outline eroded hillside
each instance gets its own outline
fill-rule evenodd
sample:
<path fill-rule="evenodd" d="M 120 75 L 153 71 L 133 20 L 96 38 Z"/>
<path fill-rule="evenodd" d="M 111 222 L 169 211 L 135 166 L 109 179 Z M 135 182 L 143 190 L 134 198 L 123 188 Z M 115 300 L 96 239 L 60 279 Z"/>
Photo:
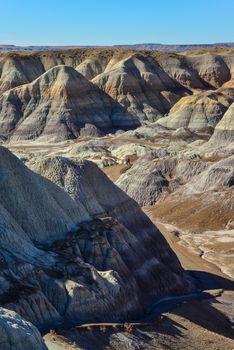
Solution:
<path fill-rule="evenodd" d="M 160 123 L 167 127 L 176 129 L 181 126 L 196 129 L 214 128 L 227 109 L 233 101 L 233 87 L 234 53 L 233 49 L 225 49 L 221 49 L 191 51 L 182 54 L 118 49 L 77 49 L 61 51 L 32 52 L 28 53 L 13 52 L 0 54 L 0 111 L 1 137 L 11 140 L 35 140 L 50 141 L 72 139 L 79 137 L 80 131 L 87 123 L 91 123 L 105 132 L 133 128 L 145 123 L 154 122 L 160 119 Z"/>
<path fill-rule="evenodd" d="M 130 349 L 142 348 L 183 349 L 192 348 L 194 339 L 202 337 L 197 349 L 202 350 L 207 344 L 216 350 L 221 343 L 231 350 L 231 326 L 232 314 L 229 306 L 233 297 L 233 291 L 234 165 L 234 53 L 233 49 L 214 48 L 179 53 L 168 53 L 119 49 L 76 49 L 60 51 L 0 53 L 0 140 L 5 147 L 0 147 L 0 247 L 1 282 L 0 301 L 0 333 L 5 349 L 13 350 L 18 339 L 17 349 L 22 350 L 26 348 L 46 349 L 38 330 L 61 329 L 84 323 L 121 322 L 156 317 L 153 302 L 168 296 L 178 303 L 181 295 L 195 293 L 196 298 L 205 296 L 209 300 L 197 301 L 180 306 L 177 317 L 170 314 L 155 331 L 155 323 L 142 335 L 141 330 L 128 334 L 129 326 L 120 332 L 110 330 L 103 334 L 99 328 L 88 338 L 77 330 L 72 329 L 64 333 L 79 349 L 79 342 L 87 350 L 97 342 L 101 347 L 110 342 L 110 349 L 125 347 L 132 341 Z M 174 337 L 176 321 L 181 325 L 183 336 L 179 339 Z M 32 336 L 24 340 L 25 331 Z M 49 335 L 49 342 L 54 341 Z"/>

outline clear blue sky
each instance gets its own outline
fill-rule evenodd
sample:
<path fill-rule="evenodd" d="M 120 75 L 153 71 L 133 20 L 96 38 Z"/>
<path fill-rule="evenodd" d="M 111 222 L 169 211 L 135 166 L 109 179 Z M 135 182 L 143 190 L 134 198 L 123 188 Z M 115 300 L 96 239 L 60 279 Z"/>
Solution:
<path fill-rule="evenodd" d="M 31 45 L 102 45 L 148 43 L 209 43 L 234 41 L 234 0 L 0 0 L 0 44 Z"/>

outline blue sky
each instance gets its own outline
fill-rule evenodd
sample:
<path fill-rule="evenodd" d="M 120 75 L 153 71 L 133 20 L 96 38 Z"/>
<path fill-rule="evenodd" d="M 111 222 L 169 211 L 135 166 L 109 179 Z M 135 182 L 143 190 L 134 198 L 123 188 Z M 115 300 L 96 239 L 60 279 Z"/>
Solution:
<path fill-rule="evenodd" d="M 234 0 L 108 0 L 5 0 L 0 0 L 0 44 L 31 45 L 102 45 L 148 43 L 210 43 L 226 41 L 234 41 Z"/>

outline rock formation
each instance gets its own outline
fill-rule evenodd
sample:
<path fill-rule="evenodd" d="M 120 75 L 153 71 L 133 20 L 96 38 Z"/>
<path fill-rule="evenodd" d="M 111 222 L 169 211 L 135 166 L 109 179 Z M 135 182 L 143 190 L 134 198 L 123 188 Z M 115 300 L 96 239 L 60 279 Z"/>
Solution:
<path fill-rule="evenodd" d="M 117 62 L 110 62 L 103 73 L 95 77 L 92 81 L 117 101 L 127 108 L 130 113 L 137 116 L 139 120 L 152 122 L 163 116 L 178 99 L 185 94 L 186 90 L 175 81 L 172 80 L 168 74 L 167 75 L 157 62 L 151 58 L 138 55 L 134 55 Z"/>
<path fill-rule="evenodd" d="M 226 112 L 221 120 L 216 126 L 213 134 L 208 143 L 208 147 L 214 148 L 227 147 L 234 148 L 234 104 L 232 104 Z"/>
<path fill-rule="evenodd" d="M 234 186 L 234 155 L 227 158 L 219 161 L 218 161 L 211 165 L 205 170 L 200 173 L 200 174 L 193 178 L 192 182 L 190 182 L 184 187 L 183 192 L 191 193 L 195 193 L 204 192 L 210 190 L 217 189 L 224 187 L 230 188 Z"/>
<path fill-rule="evenodd" d="M 40 350 L 46 350 L 47 348 L 43 341 L 41 336 L 39 332 L 36 327 L 29 322 L 21 318 L 18 314 L 13 311 L 7 310 L 0 307 L 0 324 L 1 350 L 23 350 L 27 349 Z"/>
<path fill-rule="evenodd" d="M 46 348 L 35 326 L 43 332 L 52 328 L 63 327 L 85 322 L 125 321 L 143 316 L 146 309 L 155 299 L 194 291 L 193 279 L 182 268 L 177 258 L 162 235 L 139 207 L 151 205 L 150 212 L 157 215 L 157 220 L 171 224 L 188 233 L 187 244 L 197 240 L 210 249 L 209 255 L 211 263 L 216 258 L 209 237 L 220 240 L 216 231 L 202 237 L 204 230 L 222 230 L 222 235 L 233 228 L 234 168 L 233 144 L 234 78 L 234 51 L 230 49 L 201 50 L 178 54 L 114 49 L 75 49 L 55 52 L 0 53 L 0 140 L 18 155 L 20 159 L 0 145 L 0 344 L 7 350 L 31 348 L 41 350 Z M 219 260 L 222 271 L 232 270 L 224 267 L 231 251 L 228 246 L 227 254 L 223 252 Z M 228 240 L 221 236 L 221 250 L 231 242 L 233 233 L 229 232 Z M 117 182 L 113 184 L 98 166 L 104 168 L 105 173 Z M 176 240 L 182 234 L 178 231 L 171 239 Z M 208 253 L 202 249 L 202 259 Z"/>
<path fill-rule="evenodd" d="M 12 310 L 41 329 L 48 329 L 64 322 L 69 324 L 86 321 L 122 319 L 141 313 L 145 302 L 153 298 L 180 293 L 185 293 L 193 288 L 192 283 L 181 267 L 176 257 L 160 233 L 142 211 L 138 205 L 108 179 L 96 165 L 87 161 L 76 163 L 68 159 L 59 157 L 43 159 L 33 162 L 29 165 L 42 176 L 30 170 L 7 149 L 0 147 L 0 172 L 1 176 L 0 195 L 0 209 L 1 225 L 0 229 L 1 267 L 0 278 L 1 282 L 0 303 L 3 307 Z"/>
<path fill-rule="evenodd" d="M 127 194 L 135 200 L 142 206 L 147 205 L 151 205 L 155 203 L 161 193 L 168 188 L 169 184 L 168 180 L 166 178 L 162 173 L 160 167 L 157 167 L 157 163 L 150 161 L 146 162 L 135 165 L 118 179 L 117 184 L 120 188 L 124 190 Z"/>
<path fill-rule="evenodd" d="M 85 124 L 84 128 L 81 128 L 80 131 L 80 136 L 83 137 L 100 137 L 104 135 L 104 133 L 94 125 L 92 124 L 87 124 L 89 123 Z"/>
<path fill-rule="evenodd" d="M 139 124 L 137 120 L 123 109 L 117 102 L 113 101 L 110 97 L 72 68 L 65 66 L 55 66 L 31 83 L 6 91 L 0 98 L 0 129 L 2 134 L 11 135 L 11 140 L 19 140 L 38 139 L 41 141 L 62 141 L 67 139 L 76 138 L 79 134 L 79 130 L 87 123 L 91 123 L 100 128 L 105 130 L 123 127 L 131 128 Z"/>
<path fill-rule="evenodd" d="M 81 62 L 76 68 L 77 71 L 79 72 L 89 80 L 91 80 L 96 76 L 102 73 L 105 69 L 108 63 L 108 57 L 100 57 L 102 58 L 97 57 L 95 58 L 88 58 Z"/>
<path fill-rule="evenodd" d="M 38 77 L 45 72 L 43 65 L 40 60 L 40 59 L 28 56 L 21 57 L 21 56 L 7 54 L 0 57 L 0 94 L 5 91 L 9 89 L 32 81 Z"/>
<path fill-rule="evenodd" d="M 174 192 L 182 185 L 187 183 L 197 175 L 203 172 L 209 167 L 211 163 L 203 161 L 186 159 L 184 154 L 171 154 L 165 150 L 161 152 L 154 151 L 138 159 L 138 160 L 132 167 L 132 168 L 119 177 L 116 183 L 123 190 L 131 197 L 138 202 L 139 205 L 143 206 L 155 204 L 163 195 L 167 195 Z M 193 184 L 193 179 L 190 183 Z M 204 177 L 208 175 L 205 173 Z"/>
<path fill-rule="evenodd" d="M 204 130 L 212 131 L 234 99 L 233 86 L 234 57 L 233 49 L 216 49 L 186 52 L 182 54 L 138 51 L 119 49 L 83 49 L 48 52 L 0 53 L 0 135 L 12 136 L 12 141 L 31 139 L 38 139 L 38 141 L 59 141 L 78 137 L 80 128 L 86 123 L 92 124 L 104 131 L 114 129 L 130 129 L 145 123 L 154 122 L 160 119 L 159 123 L 169 128 L 175 129 L 183 127 L 193 130 Z M 74 69 L 80 73 L 75 74 Z"/>
<path fill-rule="evenodd" d="M 191 130 L 200 131 L 208 131 L 216 126 L 234 100 L 234 89 L 219 89 L 221 90 L 203 92 L 189 96 L 181 98 L 174 106 L 170 111 L 169 115 L 157 121 L 160 125 L 170 128 L 175 129 L 183 127 Z"/>
<path fill-rule="evenodd" d="M 91 140 L 80 142 L 70 148 L 70 151 L 65 155 L 69 158 L 82 159 L 91 159 L 94 161 L 98 159 L 102 159 L 102 157 L 111 156 L 111 154 L 109 150 L 109 148 L 111 145 L 111 143 L 103 139 L 91 139 Z"/>

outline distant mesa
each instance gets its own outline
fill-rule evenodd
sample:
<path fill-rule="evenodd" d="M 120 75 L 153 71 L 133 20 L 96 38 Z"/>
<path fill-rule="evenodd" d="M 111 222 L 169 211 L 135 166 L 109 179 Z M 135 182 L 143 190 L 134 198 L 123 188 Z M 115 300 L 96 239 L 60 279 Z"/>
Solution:
<path fill-rule="evenodd" d="M 224 43 L 204 44 L 169 44 L 153 43 L 131 44 L 127 44 L 108 46 L 103 46 L 99 45 L 95 46 L 90 45 L 90 46 L 75 45 L 65 46 L 38 46 L 34 45 L 26 46 L 20 46 L 9 44 L 4 44 L 0 45 L 0 50 L 7 51 L 35 51 L 56 50 L 65 50 L 71 48 L 90 48 L 90 47 L 94 48 L 98 47 L 119 48 L 128 48 L 140 50 L 148 50 L 171 51 L 179 51 L 177 52 L 191 50 L 202 48 L 208 48 L 219 47 L 230 48 L 234 47 L 234 43 L 230 42 L 222 42 Z"/>

